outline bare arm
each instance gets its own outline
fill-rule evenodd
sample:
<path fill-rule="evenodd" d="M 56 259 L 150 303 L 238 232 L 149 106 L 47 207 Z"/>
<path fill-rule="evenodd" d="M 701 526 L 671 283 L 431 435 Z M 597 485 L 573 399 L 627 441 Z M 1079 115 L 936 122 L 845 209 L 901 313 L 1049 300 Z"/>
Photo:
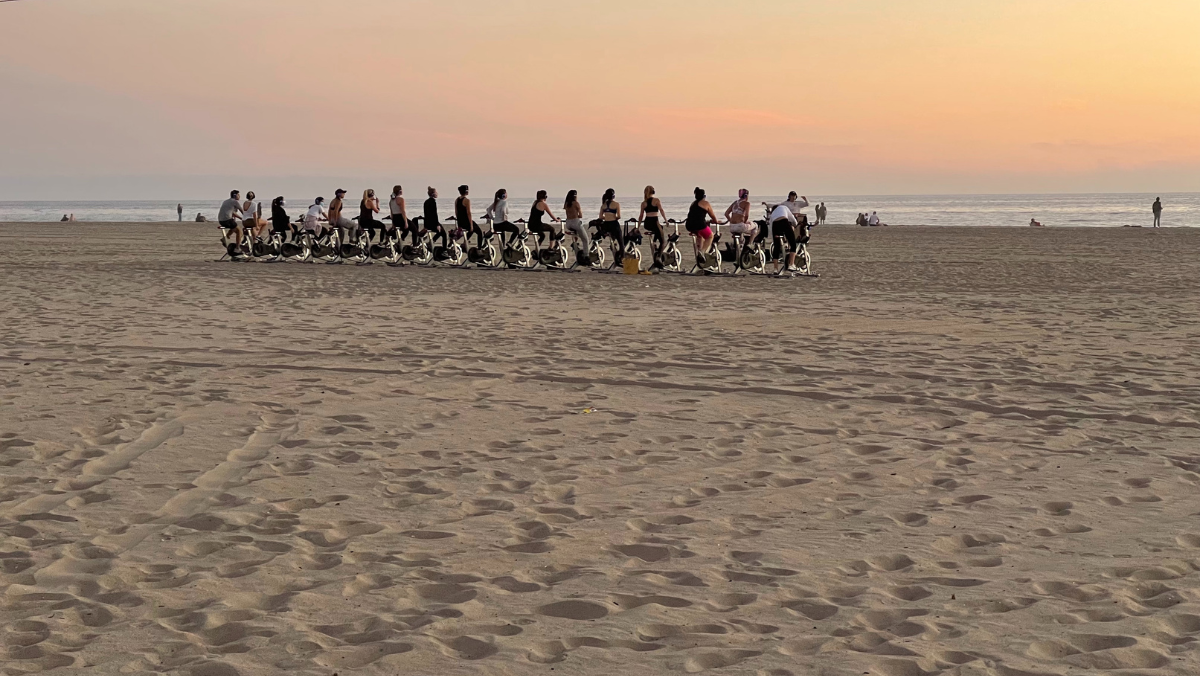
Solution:
<path fill-rule="evenodd" d="M 650 202 L 650 200 L 642 202 L 637 221 L 639 227 L 643 222 L 646 209 Z"/>
<path fill-rule="evenodd" d="M 556 218 L 547 204 L 544 210 L 547 216 L 549 216 L 552 220 L 557 222 L 561 219 Z"/>
<path fill-rule="evenodd" d="M 719 224 L 720 222 L 713 209 L 710 203 L 706 199 L 702 205 L 710 217 L 713 224 Z"/>

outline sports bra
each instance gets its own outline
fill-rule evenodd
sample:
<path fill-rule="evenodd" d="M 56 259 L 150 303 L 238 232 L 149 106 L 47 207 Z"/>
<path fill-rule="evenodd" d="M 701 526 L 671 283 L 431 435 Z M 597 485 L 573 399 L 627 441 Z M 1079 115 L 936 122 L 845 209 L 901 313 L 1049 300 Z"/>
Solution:
<path fill-rule="evenodd" d="M 611 213 L 615 214 L 619 212 L 618 211 L 617 209 L 610 206 L 606 205 L 604 209 L 604 213 Z M 611 205 L 611 202 L 607 203 Z"/>
<path fill-rule="evenodd" d="M 660 209 L 659 207 L 654 205 L 654 199 L 655 198 L 651 197 L 646 204 L 645 210 L 647 214 L 653 213 L 655 214 L 659 213 Z"/>
<path fill-rule="evenodd" d="M 731 205 L 731 214 L 744 215 L 746 214 L 746 210 L 741 206 L 743 201 L 739 199 Z"/>

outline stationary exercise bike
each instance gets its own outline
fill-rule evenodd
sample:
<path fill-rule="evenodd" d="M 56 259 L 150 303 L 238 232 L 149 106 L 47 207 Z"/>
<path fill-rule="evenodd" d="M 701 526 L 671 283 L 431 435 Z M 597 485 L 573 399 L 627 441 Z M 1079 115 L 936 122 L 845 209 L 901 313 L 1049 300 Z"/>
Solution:
<path fill-rule="evenodd" d="M 416 243 L 412 245 L 402 245 L 401 250 L 401 255 L 404 260 L 418 265 L 425 266 L 432 264 L 434 257 L 434 249 L 432 233 L 425 229 L 419 229 L 415 238 Z M 410 229 L 415 230 L 424 217 L 418 217 L 411 220 Z"/>
<path fill-rule="evenodd" d="M 679 220 L 670 219 L 665 222 L 673 227 L 673 232 L 667 238 L 661 253 L 654 251 L 654 266 L 663 272 L 676 273 L 682 272 L 682 254 L 678 248 L 679 234 Z"/>
<path fill-rule="evenodd" d="M 732 234 L 733 242 L 722 251 L 723 260 L 734 263 L 733 275 L 743 272 L 755 275 L 767 274 L 766 266 L 768 259 L 768 254 L 757 240 L 758 231 L 748 233 L 738 233 Z M 765 225 L 765 221 L 758 221 L 754 223 L 761 230 Z"/>
<path fill-rule="evenodd" d="M 263 262 L 277 262 L 282 259 L 281 252 L 283 242 L 281 235 L 277 232 L 272 231 L 266 239 L 256 237 L 252 238 L 251 247 L 251 252 L 255 260 L 263 260 Z M 244 238 L 249 237 L 249 233 L 245 233 Z"/>
<path fill-rule="evenodd" d="M 218 225 L 221 236 L 221 243 L 225 253 L 218 261 L 222 261 L 227 258 L 232 262 L 241 262 L 248 261 L 253 259 L 253 253 L 250 244 L 248 234 L 243 233 L 242 243 L 238 244 L 236 240 L 236 225 L 233 229 Z"/>
<path fill-rule="evenodd" d="M 544 249 L 539 237 L 535 244 L 534 255 L 535 265 L 539 264 L 549 270 L 565 270 L 569 268 L 571 263 L 569 253 L 563 243 L 565 234 L 556 230 L 550 225 L 550 232 L 546 234 L 549 240 Z M 526 228 L 525 232 L 530 236 L 534 234 Z"/>
<path fill-rule="evenodd" d="M 401 263 L 402 257 L 400 238 L 400 231 L 394 227 L 390 229 L 380 227 L 380 243 L 370 246 L 369 255 L 371 260 L 377 260 L 389 265 L 397 265 Z"/>
<path fill-rule="evenodd" d="M 494 242 L 496 234 L 489 222 L 489 230 L 483 236 L 483 242 L 481 246 L 468 248 L 467 253 L 468 261 L 480 267 L 491 269 L 498 269 L 506 264 L 500 248 Z"/>
<path fill-rule="evenodd" d="M 639 272 L 641 268 L 642 255 L 639 247 L 642 243 L 642 233 L 635 218 L 630 218 L 625 221 L 624 232 L 625 245 L 622 251 L 621 258 L 621 264 L 624 265 L 625 261 L 632 258 L 637 261 Z M 631 231 L 629 226 L 634 226 Z"/>
<path fill-rule="evenodd" d="M 714 229 L 714 237 L 707 250 L 703 252 L 697 251 L 698 236 L 694 233 L 690 233 L 693 241 L 693 247 L 696 252 L 696 263 L 689 273 L 694 275 L 698 272 L 706 275 L 723 274 L 723 259 L 718 246 L 720 238 L 720 224 L 715 222 L 708 225 Z"/>
<path fill-rule="evenodd" d="M 362 264 L 369 261 L 371 244 L 368 231 L 360 227 L 356 227 L 358 238 L 347 238 L 347 241 L 341 242 L 339 249 L 340 256 L 343 261 L 359 264 Z"/>
<path fill-rule="evenodd" d="M 459 239 L 464 237 L 465 231 L 457 225 L 456 217 L 446 219 L 455 223 L 455 228 L 448 233 L 447 245 L 443 246 L 435 246 L 433 250 L 433 261 L 452 267 L 463 267 L 467 264 L 466 249 L 460 244 Z"/>
<path fill-rule="evenodd" d="M 586 256 L 582 250 L 579 235 L 571 230 L 572 242 L 571 246 L 572 258 L 570 269 L 574 269 L 583 266 L 596 270 L 601 270 L 605 269 L 606 254 L 598 236 L 590 237 L 589 249 Z"/>
<path fill-rule="evenodd" d="M 341 263 L 341 235 L 338 229 L 326 227 L 319 236 L 308 235 L 311 239 L 311 255 L 309 260 L 330 263 Z"/>
<path fill-rule="evenodd" d="M 312 258 L 313 236 L 311 231 L 307 230 L 302 230 L 295 233 L 292 240 L 281 245 L 281 256 L 285 261 L 307 262 Z M 303 222 L 301 217 L 297 222 Z"/>

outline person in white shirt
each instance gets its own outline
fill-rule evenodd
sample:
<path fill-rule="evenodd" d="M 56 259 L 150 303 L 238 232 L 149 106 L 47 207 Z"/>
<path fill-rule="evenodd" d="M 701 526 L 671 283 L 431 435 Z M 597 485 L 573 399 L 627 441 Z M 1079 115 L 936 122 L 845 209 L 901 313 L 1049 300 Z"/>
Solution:
<path fill-rule="evenodd" d="M 788 198 L 783 204 L 788 206 L 795 217 L 800 218 L 802 214 L 802 210 L 808 207 L 809 203 L 806 197 L 802 196 L 798 197 L 797 192 L 793 191 L 789 193 Z"/>
<path fill-rule="evenodd" d="M 798 247 L 797 228 L 801 225 L 789 205 L 785 202 L 778 205 L 773 209 L 768 218 L 768 224 L 766 230 L 760 233 L 756 241 L 763 241 L 767 236 L 768 230 L 772 236 L 785 238 L 788 243 L 788 251 L 786 259 L 786 271 L 790 272 L 795 271 L 795 260 Z"/>
<path fill-rule="evenodd" d="M 323 232 L 325 228 L 321 224 L 321 220 L 327 220 L 328 215 L 323 206 L 324 201 L 324 197 L 317 197 L 313 205 L 309 207 L 304 219 L 304 228 L 314 234 L 314 236 L 320 236 Z"/>
<path fill-rule="evenodd" d="M 261 233 L 260 219 L 261 209 L 261 204 L 255 201 L 256 197 L 255 193 L 252 191 L 247 193 L 247 198 L 242 207 L 244 229 L 251 233 L 254 238 L 258 238 Z"/>
<path fill-rule="evenodd" d="M 491 230 L 501 235 L 502 239 L 507 235 L 506 245 L 510 247 L 519 235 L 519 228 L 509 220 L 509 206 L 507 202 L 508 195 L 506 189 L 500 189 L 495 193 L 494 200 L 487 208 L 485 212 L 485 219 L 489 221 Z"/>
<path fill-rule="evenodd" d="M 879 218 L 876 212 L 873 211 L 868 219 L 868 226 L 872 227 L 885 226 L 887 224 L 882 223 Z"/>

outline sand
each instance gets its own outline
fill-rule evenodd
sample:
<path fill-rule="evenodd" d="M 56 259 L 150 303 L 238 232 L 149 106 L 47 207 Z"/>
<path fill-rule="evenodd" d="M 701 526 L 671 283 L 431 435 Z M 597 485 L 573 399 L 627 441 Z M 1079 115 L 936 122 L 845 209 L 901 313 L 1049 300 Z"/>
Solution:
<path fill-rule="evenodd" d="M 821 279 L 646 277 L 314 265 L 220 264 L 212 225 L 1 225 L 3 302 L 0 317 L 0 622 L 6 653 L 0 671 L 105 674 L 623 674 L 696 673 L 847 676 L 1025 676 L 1029 674 L 1193 674 L 1200 671 L 1200 435 L 1199 230 L 818 229 L 812 251 Z"/>

